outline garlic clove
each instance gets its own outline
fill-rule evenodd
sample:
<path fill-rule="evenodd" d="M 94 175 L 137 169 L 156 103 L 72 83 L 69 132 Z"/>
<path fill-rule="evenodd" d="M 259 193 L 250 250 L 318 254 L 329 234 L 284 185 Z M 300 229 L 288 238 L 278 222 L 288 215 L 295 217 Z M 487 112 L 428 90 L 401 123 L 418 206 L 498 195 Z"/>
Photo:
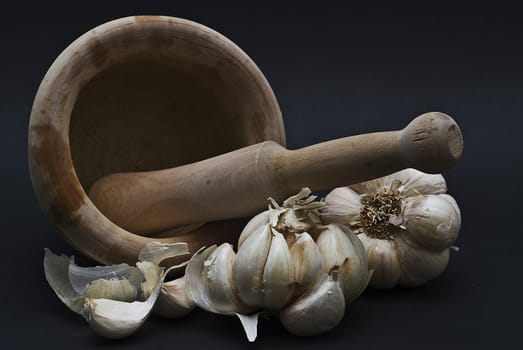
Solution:
<path fill-rule="evenodd" d="M 73 263 L 70 263 L 68 269 L 68 279 L 72 286 L 78 294 L 83 294 L 92 282 L 98 280 L 109 280 L 126 279 L 136 283 L 135 287 L 139 287 L 139 283 L 143 280 L 143 275 L 140 270 L 135 267 L 132 267 L 124 263 L 115 265 L 107 266 L 83 267 L 77 265 Z"/>
<path fill-rule="evenodd" d="M 311 236 L 306 232 L 302 234 L 296 234 L 296 242 L 291 246 L 290 251 L 291 257 L 293 261 L 294 281 L 297 287 L 297 292 L 301 293 L 306 288 L 313 284 L 319 277 L 323 270 L 322 256 L 318 247 Z"/>
<path fill-rule="evenodd" d="M 461 217 L 461 212 L 456 201 L 451 195 L 447 194 L 440 194 L 439 197 L 444 199 L 448 201 L 449 203 L 460 217 Z"/>
<path fill-rule="evenodd" d="M 148 299 L 151 294 L 152 294 L 163 274 L 163 268 L 151 262 L 147 261 L 143 261 L 141 262 L 137 262 L 137 267 L 141 270 L 144 275 L 145 279 L 141 286 L 143 297 L 144 299 Z"/>
<path fill-rule="evenodd" d="M 143 302 L 137 301 L 129 303 L 107 299 L 86 299 L 84 316 L 91 327 L 95 332 L 102 336 L 113 339 L 119 339 L 130 335 L 138 329 L 148 317 L 157 298 L 161 286 L 160 282 L 149 298 Z"/>
<path fill-rule="evenodd" d="M 346 302 L 349 303 L 353 301 L 364 291 L 370 280 L 371 276 L 369 269 L 367 254 L 365 248 L 356 235 L 347 228 L 345 232 L 347 238 L 351 241 L 352 251 L 346 258 L 338 270 L 338 277 Z"/>
<path fill-rule="evenodd" d="M 206 286 L 203 277 L 203 272 L 205 267 L 204 263 L 215 249 L 218 247 L 214 245 L 198 252 L 193 255 L 185 270 L 186 286 L 186 291 L 188 298 L 194 302 L 198 306 L 207 311 L 216 312 L 212 304 L 209 300 L 207 296 Z"/>
<path fill-rule="evenodd" d="M 49 249 L 45 248 L 44 263 L 44 270 L 46 279 L 49 284 L 57 296 L 69 309 L 78 314 L 82 314 L 84 298 L 74 289 L 70 282 L 68 277 L 69 273 L 69 265 L 73 263 L 74 259 L 73 257 L 69 258 L 63 254 L 59 256 L 55 254 Z"/>
<path fill-rule="evenodd" d="M 158 298 L 153 308 L 153 313 L 159 316 L 167 318 L 176 318 L 184 316 L 191 312 L 195 306 L 194 302 L 189 297 L 186 290 L 186 276 L 182 277 L 162 284 Z"/>
<path fill-rule="evenodd" d="M 145 244 L 143 248 L 140 250 L 138 260 L 141 261 L 148 261 L 157 265 L 158 265 L 165 259 L 186 254 L 189 254 L 188 249 L 188 244 L 183 242 L 175 243 L 164 243 L 156 241 L 152 241 Z"/>
<path fill-rule="evenodd" d="M 272 234 L 270 225 L 268 224 L 259 228 L 257 231 L 244 241 L 242 246 L 238 251 L 233 269 L 233 274 L 234 284 L 241 300 L 247 305 L 261 307 L 264 305 L 264 287 L 263 274 L 272 240 Z"/>
<path fill-rule="evenodd" d="M 283 235 L 275 230 L 271 230 L 273 235 L 263 274 L 263 291 L 264 307 L 273 310 L 278 310 L 282 307 L 289 301 L 293 294 L 293 286 L 294 276 L 293 263 L 287 243 Z"/>
<path fill-rule="evenodd" d="M 359 234 L 358 237 L 365 248 L 367 255 L 369 268 L 374 270 L 371 278 L 369 284 L 372 287 L 382 289 L 389 289 L 394 287 L 398 284 L 402 274 L 400 263 L 395 243 L 391 240 L 384 240 L 371 238 L 364 234 Z"/>
<path fill-rule="evenodd" d="M 339 225 L 329 224 L 322 231 L 316 241 L 318 247 L 322 256 L 323 264 L 323 272 L 328 273 L 333 269 L 338 269 L 345 261 L 346 257 L 351 256 L 356 256 L 357 254 L 356 248 L 354 248 L 353 244 Z"/>
<path fill-rule="evenodd" d="M 77 267 L 74 263 L 74 259 L 56 255 L 46 248 L 44 259 L 44 267 L 47 280 L 59 298 L 73 311 L 83 315 L 89 324 L 98 334 L 110 338 L 121 338 L 129 335 L 136 331 L 149 315 L 155 302 L 158 297 L 165 274 L 163 268 L 150 261 L 142 261 L 137 263 L 135 269 L 125 264 L 103 267 L 99 266 L 90 268 Z M 162 251 L 162 259 L 188 253 L 186 244 L 173 245 L 167 244 L 162 248 L 161 243 L 155 247 Z M 171 268 L 179 268 L 185 264 L 180 264 Z M 159 261 L 154 257 L 150 255 L 150 260 Z M 142 295 L 138 295 L 139 288 Z M 136 300 L 131 303 L 127 300 Z"/>
<path fill-rule="evenodd" d="M 196 305 L 205 310 L 210 312 L 228 315 L 234 315 L 239 318 L 249 341 L 254 341 L 257 335 L 258 314 L 247 315 L 239 312 L 246 312 L 251 311 L 234 295 L 233 285 L 231 281 L 231 266 L 234 261 L 230 256 L 234 253 L 230 244 L 224 243 L 218 248 L 214 245 L 202 251 L 195 254 L 187 266 L 185 275 L 186 281 L 186 291 L 189 299 L 193 301 Z M 226 265 L 229 272 L 220 271 L 220 265 Z"/>
<path fill-rule="evenodd" d="M 148 317 L 159 294 L 161 286 L 164 276 L 162 268 L 155 264 L 150 262 L 138 262 L 137 266 L 145 276 L 145 281 L 142 285 L 144 291 L 145 301 L 126 302 L 101 298 L 85 298 L 84 311 L 84 316 L 88 323 L 95 332 L 104 337 L 115 339 L 126 337 L 138 330 L 138 329 Z"/>
<path fill-rule="evenodd" d="M 460 213 L 454 200 L 450 195 L 427 195 L 407 198 L 404 213 L 404 219 L 403 224 L 406 228 L 403 237 L 412 244 L 415 244 L 420 247 L 436 251 L 440 251 L 451 246 L 457 237 L 460 229 L 461 221 Z"/>
<path fill-rule="evenodd" d="M 340 187 L 334 189 L 326 196 L 325 201 L 327 205 L 322 212 L 322 216 L 328 223 L 341 223 L 347 225 L 353 225 L 359 222 L 359 218 L 361 207 L 361 195 L 357 193 L 353 190 L 347 187 Z"/>
<path fill-rule="evenodd" d="M 287 330 L 294 335 L 305 336 L 320 334 L 328 331 L 335 327 L 343 318 L 345 310 L 345 301 L 342 290 L 339 285 L 332 277 L 322 273 L 316 284 L 311 289 L 301 296 L 294 302 L 280 312 L 280 321 Z"/>
<path fill-rule="evenodd" d="M 446 182 L 441 174 L 428 174 L 412 168 L 408 168 L 387 176 L 388 181 L 384 181 L 385 186 L 390 186 L 394 180 L 400 180 L 402 185 L 405 189 L 402 193 L 406 196 L 413 196 L 433 194 L 441 194 L 446 192 L 447 190 Z"/>
<path fill-rule="evenodd" d="M 109 280 L 103 279 L 99 279 L 90 283 L 90 285 L 86 288 L 85 293 L 85 297 L 90 298 L 102 298 L 123 301 L 133 301 L 137 298 L 138 294 L 138 290 L 129 280 L 125 279 L 117 279 Z"/>
<path fill-rule="evenodd" d="M 206 288 L 207 298 L 212 305 L 214 312 L 221 313 L 242 313 L 246 312 L 246 308 L 240 301 L 236 295 L 233 286 L 233 268 L 235 261 L 236 255 L 231 244 L 223 243 L 210 253 L 208 258 L 204 261 L 202 275 L 203 282 Z"/>
<path fill-rule="evenodd" d="M 238 249 L 240 249 L 246 239 L 256 232 L 259 227 L 264 225 L 269 222 L 269 211 L 267 210 L 261 213 L 260 213 L 251 219 L 246 225 L 242 231 L 238 240 Z"/>
<path fill-rule="evenodd" d="M 396 238 L 395 242 L 397 246 L 397 250 L 402 272 L 400 283 L 403 286 L 411 287 L 420 285 L 439 276 L 445 269 L 448 263 L 449 257 L 449 249 L 446 249 L 440 252 L 434 252 L 410 245 L 401 238 Z"/>

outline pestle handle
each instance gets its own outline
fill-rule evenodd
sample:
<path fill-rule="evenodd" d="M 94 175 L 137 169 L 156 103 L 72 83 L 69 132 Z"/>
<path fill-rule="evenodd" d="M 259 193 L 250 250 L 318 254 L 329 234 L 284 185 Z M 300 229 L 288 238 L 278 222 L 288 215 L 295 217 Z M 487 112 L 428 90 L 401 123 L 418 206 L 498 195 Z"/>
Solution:
<path fill-rule="evenodd" d="M 373 133 L 343 138 L 321 143 L 296 150 L 288 150 L 276 143 L 269 141 L 247 147 L 198 162 L 170 169 L 146 172 L 113 174 L 98 180 L 90 190 L 90 198 L 103 214 L 120 226 L 132 232 L 142 234 L 153 233 L 188 224 L 248 216 L 266 208 L 268 196 L 279 200 L 296 193 L 303 187 L 308 187 L 312 190 L 323 190 L 355 183 L 383 176 L 410 167 L 431 173 L 446 171 L 461 157 L 463 144 L 460 129 L 454 120 L 445 114 L 433 112 L 418 116 L 402 130 Z"/>

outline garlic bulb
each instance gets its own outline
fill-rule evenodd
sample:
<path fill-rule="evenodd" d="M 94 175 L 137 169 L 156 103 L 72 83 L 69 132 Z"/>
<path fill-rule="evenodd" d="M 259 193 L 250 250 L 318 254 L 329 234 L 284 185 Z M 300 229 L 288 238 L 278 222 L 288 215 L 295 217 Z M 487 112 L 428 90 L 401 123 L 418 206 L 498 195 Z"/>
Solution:
<path fill-rule="evenodd" d="M 144 261 L 139 261 L 134 267 L 124 264 L 109 266 L 81 267 L 74 264 L 74 257 L 69 258 L 63 255 L 59 256 L 45 248 L 44 267 L 45 275 L 48 282 L 62 302 L 73 311 L 84 316 L 88 323 L 95 332 L 107 338 L 120 338 L 128 336 L 138 330 L 150 313 L 160 293 L 166 272 L 157 264 L 165 258 L 188 254 L 186 243 L 166 244 L 151 242 L 142 249 L 140 257 Z M 192 308 L 192 304 L 188 303 L 186 308 Z"/>
<path fill-rule="evenodd" d="M 349 229 L 338 224 L 324 225 L 319 220 L 319 210 L 325 206 L 323 202 L 315 201 L 316 197 L 310 195 L 310 189 L 303 189 L 298 194 L 289 198 L 280 206 L 272 200 L 268 210 L 255 216 L 245 227 L 239 238 L 237 255 L 229 244 L 210 247 L 192 258 L 186 269 L 187 293 L 199 307 L 212 312 L 239 316 L 249 339 L 253 341 L 256 335 L 257 313 L 280 314 L 283 325 L 291 332 L 298 335 L 312 335 L 330 330 L 342 319 L 346 303 L 352 301 L 363 291 L 369 280 L 370 275 L 363 245 Z"/>
<path fill-rule="evenodd" d="M 322 216 L 322 220 L 333 223 L 340 223 L 348 226 L 357 233 L 367 252 L 369 265 L 374 271 L 369 285 L 378 288 L 391 288 L 397 285 L 406 286 L 416 286 L 435 278 L 443 272 L 448 263 L 449 251 L 459 232 L 461 221 L 460 211 L 454 199 L 445 193 L 447 189 L 444 178 L 440 175 L 426 174 L 414 169 L 406 169 L 385 177 L 346 187 L 333 189 L 325 199 L 327 204 Z"/>

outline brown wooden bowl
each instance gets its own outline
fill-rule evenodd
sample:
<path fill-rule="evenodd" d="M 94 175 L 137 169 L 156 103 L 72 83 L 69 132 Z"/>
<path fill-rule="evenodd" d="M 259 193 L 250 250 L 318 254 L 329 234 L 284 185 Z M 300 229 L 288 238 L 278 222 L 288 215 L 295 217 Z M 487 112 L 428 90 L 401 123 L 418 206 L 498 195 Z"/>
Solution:
<path fill-rule="evenodd" d="M 278 103 L 267 81 L 251 59 L 231 41 L 205 26 L 183 19 L 160 16 L 140 16 L 118 19 L 104 24 L 84 34 L 63 51 L 49 69 L 38 90 L 31 114 L 29 130 L 29 160 L 32 182 L 40 205 L 48 217 L 63 233 L 66 239 L 77 249 L 101 263 L 135 262 L 139 249 L 152 238 L 131 233 L 116 225 L 104 216 L 90 200 L 87 193 L 96 180 L 112 173 L 157 170 L 194 162 L 266 140 L 273 140 L 285 146 L 284 128 Z M 228 237 L 234 242 L 244 220 L 227 220 L 204 225 L 192 231 L 189 249 L 193 252 L 201 246 L 223 241 Z M 160 240 L 168 242 L 185 241 L 185 234 L 173 234 Z"/>

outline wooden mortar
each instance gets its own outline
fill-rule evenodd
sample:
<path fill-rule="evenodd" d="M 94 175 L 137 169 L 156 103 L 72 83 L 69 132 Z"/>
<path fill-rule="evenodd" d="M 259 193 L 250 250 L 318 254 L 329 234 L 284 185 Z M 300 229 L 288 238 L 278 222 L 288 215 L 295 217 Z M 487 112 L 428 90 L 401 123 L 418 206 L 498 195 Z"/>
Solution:
<path fill-rule="evenodd" d="M 205 26 L 183 19 L 160 16 L 140 16 L 123 18 L 106 23 L 84 34 L 63 51 L 49 69 L 41 83 L 34 102 L 29 125 L 29 163 L 32 182 L 41 208 L 75 248 L 101 263 L 135 262 L 139 250 L 150 239 L 127 231 L 106 218 L 91 201 L 86 193 L 96 180 L 112 173 L 157 170 L 202 160 L 246 146 L 268 140 L 285 145 L 284 128 L 278 103 L 266 79 L 250 58 L 230 40 Z M 206 224 L 188 235 L 180 234 L 159 240 L 167 242 L 187 241 L 192 252 L 201 246 L 229 240 L 234 242 L 246 219 L 235 219 Z"/>

